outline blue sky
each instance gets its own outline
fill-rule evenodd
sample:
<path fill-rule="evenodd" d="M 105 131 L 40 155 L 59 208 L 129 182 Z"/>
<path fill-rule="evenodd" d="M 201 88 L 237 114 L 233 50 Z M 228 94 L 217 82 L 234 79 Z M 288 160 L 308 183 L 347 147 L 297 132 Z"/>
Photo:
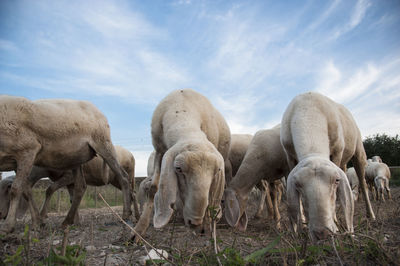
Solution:
<path fill-rule="evenodd" d="M 217 1 L 186 0 L 168 1 L 128 1 L 124 0 L 104 1 L 37 1 L 1 0 L 0 5 L 0 93 L 27 97 L 31 99 L 50 98 L 63 98 L 84 99 L 93 102 L 108 118 L 114 143 L 131 149 L 137 161 L 137 176 L 145 175 L 147 157 L 151 151 L 150 123 L 153 110 L 161 99 L 174 89 L 192 88 L 208 97 L 226 119 L 233 133 L 254 133 L 258 130 L 271 127 L 280 122 L 284 109 L 295 95 L 308 91 L 318 91 L 345 105 L 353 114 L 364 137 L 377 133 L 400 134 L 400 2 L 396 0 L 368 1 Z"/>

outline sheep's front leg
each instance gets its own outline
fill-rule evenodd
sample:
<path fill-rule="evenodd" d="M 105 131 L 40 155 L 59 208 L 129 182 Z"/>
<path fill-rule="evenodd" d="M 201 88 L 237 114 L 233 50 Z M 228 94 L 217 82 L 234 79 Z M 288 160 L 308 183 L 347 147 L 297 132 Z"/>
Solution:
<path fill-rule="evenodd" d="M 147 191 L 146 200 L 143 207 L 143 211 L 134 229 L 135 231 L 132 238 L 135 242 L 140 242 L 140 237 L 137 236 L 138 233 L 140 236 L 144 235 L 150 223 L 150 218 L 151 220 L 154 204 L 154 198 L 158 188 L 158 184 L 160 179 L 160 171 L 162 158 L 162 154 L 156 153 L 154 161 L 154 171 L 152 179 L 152 183 L 149 190 Z"/>
<path fill-rule="evenodd" d="M 10 205 L 8 213 L 5 221 L 0 231 L 1 234 L 6 234 L 11 232 L 15 229 L 16 217 L 17 211 L 21 197 L 24 194 L 28 201 L 32 200 L 31 189 L 28 181 L 28 177 L 31 171 L 34 161 L 36 154 L 40 147 L 39 143 L 35 148 L 25 153 L 22 157 L 17 159 L 17 163 L 16 176 L 14 181 L 11 187 L 10 196 Z M 37 225 L 39 217 L 38 212 L 36 213 L 34 212 L 38 210 L 33 207 L 32 202 L 28 202 L 30 208 L 33 225 Z"/>

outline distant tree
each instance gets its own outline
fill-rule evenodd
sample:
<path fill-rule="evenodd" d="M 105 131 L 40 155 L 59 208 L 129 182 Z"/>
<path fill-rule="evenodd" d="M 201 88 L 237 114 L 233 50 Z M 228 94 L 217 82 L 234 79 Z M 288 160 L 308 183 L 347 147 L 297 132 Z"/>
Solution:
<path fill-rule="evenodd" d="M 367 158 L 371 158 L 372 156 L 379 155 L 383 161 L 385 163 L 390 166 L 400 166 L 400 138 L 398 134 L 394 137 L 389 136 L 383 133 L 384 134 L 378 134 L 371 136 L 367 137 L 363 142 L 364 146 L 367 156 Z"/>

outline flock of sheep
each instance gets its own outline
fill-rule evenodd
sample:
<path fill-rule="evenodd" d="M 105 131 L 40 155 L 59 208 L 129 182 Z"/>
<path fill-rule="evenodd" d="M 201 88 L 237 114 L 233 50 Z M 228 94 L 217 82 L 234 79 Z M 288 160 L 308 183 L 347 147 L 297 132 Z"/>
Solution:
<path fill-rule="evenodd" d="M 128 220 L 132 214 L 131 203 L 137 220 L 134 230 L 141 235 L 145 233 L 152 219 L 155 228 L 165 227 L 175 211 L 182 216 L 185 224 L 195 230 L 201 230 L 214 219 L 224 216 L 228 224 L 240 230 L 246 230 L 248 220 L 246 209 L 251 190 L 256 186 L 261 189 L 262 194 L 257 215 L 262 215 L 265 201 L 280 230 L 279 201 L 285 189 L 292 231 L 302 230 L 306 224 L 313 241 L 324 239 L 338 231 L 336 224 L 336 198 L 344 211 L 347 232 L 353 232 L 354 201 L 358 196 L 358 190 L 362 193 L 368 217 L 375 219 L 367 191 L 369 186 L 374 197 L 384 200 L 384 190 L 391 199 L 389 186 L 390 170 L 377 156 L 367 161 L 360 132 L 350 112 L 343 106 L 318 93 L 310 92 L 296 96 L 291 102 L 284 113 L 281 124 L 269 129 L 259 131 L 254 135 L 231 135 L 229 127 L 222 115 L 215 109 L 206 97 L 190 89 L 173 91 L 158 104 L 152 117 L 151 132 L 154 151 L 148 161 L 148 176 L 140 185 L 137 203 L 134 185 L 135 162 L 131 153 L 123 148 L 112 144 L 107 119 L 93 104 L 83 101 L 50 99 L 31 101 L 22 97 L 0 95 L 0 171 L 16 171 L 16 176 L 0 181 L 0 218 L 5 220 L 0 229 L 0 233 L 5 234 L 14 231 L 17 216 L 29 206 L 33 227 L 38 226 L 46 216 L 50 197 L 59 188 L 66 186 L 70 194 L 71 206 L 62 226 L 79 222 L 78 207 L 87 185 L 101 186 L 109 183 L 123 191 L 123 219 Z M 46 192 L 46 198 L 40 212 L 33 201 L 32 187 L 42 177 L 49 177 L 53 182 Z M 351 159 L 354 166 L 346 171 L 346 165 Z M 211 209 L 218 217 L 210 217 Z"/>

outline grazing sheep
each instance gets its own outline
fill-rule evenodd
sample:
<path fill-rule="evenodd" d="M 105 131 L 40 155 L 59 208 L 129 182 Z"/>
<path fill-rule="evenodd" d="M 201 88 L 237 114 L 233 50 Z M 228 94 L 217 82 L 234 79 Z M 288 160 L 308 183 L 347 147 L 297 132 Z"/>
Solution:
<path fill-rule="evenodd" d="M 235 175 L 237 172 L 242 162 L 249 145 L 253 137 L 252 135 L 248 134 L 232 134 L 231 137 L 231 142 L 229 151 L 228 156 L 228 160 L 226 161 L 225 170 L 225 176 L 226 182 L 224 183 L 228 184 Z"/>
<path fill-rule="evenodd" d="M 355 170 L 354 167 L 350 167 L 352 168 L 347 169 L 346 174 L 347 177 L 351 188 L 353 193 L 354 200 L 356 201 L 358 200 L 359 188 L 359 181 Z"/>
<path fill-rule="evenodd" d="M 106 117 L 90 102 L 64 99 L 48 99 L 32 101 L 22 97 L 6 96 L 2 95 L 0 99 L 0 171 L 16 170 L 16 177 L 10 190 L 10 208 L 5 222 L 0 231 L 6 233 L 13 231 L 15 226 L 16 212 L 21 196 L 27 197 L 31 213 L 33 225 L 38 226 L 40 218 L 38 211 L 33 201 L 31 188 L 28 183 L 28 178 L 33 165 L 55 170 L 68 170 L 72 169 L 74 182 L 74 197 L 69 211 L 62 225 L 73 224 L 74 216 L 83 195 L 86 185 L 82 172 L 81 165 L 90 160 L 97 154 L 101 156 L 116 175 L 122 189 L 124 197 L 123 219 L 127 219 L 131 214 L 131 198 L 127 174 L 119 164 L 116 158 L 116 153 L 110 137 L 110 130 Z"/>
<path fill-rule="evenodd" d="M 345 212 L 345 218 L 348 231 L 353 233 L 353 225 L 354 203 L 350 186 L 347 178 L 344 172 L 348 161 L 352 159 L 364 197 L 368 214 L 372 219 L 376 219 L 368 197 L 364 176 L 365 172 L 366 156 L 363 146 L 360 132 L 350 112 L 343 106 L 318 93 L 309 92 L 295 97 L 288 106 L 282 118 L 281 137 L 281 142 L 286 152 L 288 164 L 292 170 L 288 177 L 287 186 L 288 209 L 293 231 L 296 231 L 300 223 L 300 206 L 302 201 L 312 239 L 316 240 L 325 238 L 332 232 L 336 232 L 337 228 L 334 222 L 336 218 L 335 206 L 336 198 L 336 190 L 338 190 L 338 196 Z"/>
<path fill-rule="evenodd" d="M 389 186 L 389 180 L 391 176 L 390 169 L 385 163 L 381 163 L 376 161 L 368 162 L 368 164 L 365 173 L 365 177 L 374 199 L 385 201 L 384 195 L 383 191 L 386 190 L 389 199 L 392 199 Z"/>
<path fill-rule="evenodd" d="M 84 178 L 87 185 L 94 186 L 102 186 L 110 184 L 122 191 L 121 186 L 114 172 L 105 164 L 103 159 L 99 157 L 96 157 L 82 165 Z M 120 146 L 116 145 L 115 148 L 118 162 L 128 175 L 128 182 L 131 184 L 132 200 L 135 212 L 135 217 L 139 220 L 139 210 L 137 204 L 134 188 L 135 184 L 134 180 L 135 176 L 135 159 L 131 152 Z M 54 171 L 47 171 L 49 172 L 47 176 L 54 182 L 46 191 L 46 198 L 41 210 L 41 217 L 47 217 L 47 208 L 53 193 L 62 187 L 68 186 L 71 195 L 73 184 L 71 177 L 66 177 L 67 173 L 65 172 L 62 173 L 62 178 L 52 177 L 54 175 Z M 37 181 L 44 176 L 36 176 Z M 77 217 L 79 217 L 77 213 Z"/>
<path fill-rule="evenodd" d="M 49 170 L 44 168 L 33 166 L 32 170 L 29 176 L 29 183 L 31 188 L 41 179 L 47 177 L 54 182 L 46 189 L 46 197 L 40 212 L 42 218 L 47 218 L 47 211 L 50 200 L 53 193 L 62 187 L 67 186 L 70 194 L 71 201 L 73 197 L 73 184 L 72 171 L 70 170 L 63 171 Z M 103 186 L 108 184 L 112 184 L 115 187 L 121 190 L 121 187 L 115 175 L 100 157 L 96 157 L 82 165 L 84 178 L 87 185 L 96 186 Z M 134 185 L 134 179 L 135 161 L 131 152 L 119 146 L 115 146 L 118 161 L 123 168 L 128 174 L 130 183 Z M 7 201 L 8 203 L 0 208 L 0 219 L 4 219 L 8 213 L 10 193 L 6 190 L 4 191 L 0 191 L 0 201 Z M 135 208 L 135 214 L 138 220 L 139 218 L 139 213 L 138 208 L 136 205 L 136 200 L 135 195 L 132 195 Z M 74 223 L 79 223 L 78 210 L 75 215 Z M 20 202 L 27 201 L 22 198 Z M 134 187 L 132 187 L 132 191 L 134 191 Z"/>
<path fill-rule="evenodd" d="M 226 184 L 229 184 L 231 180 L 236 174 L 243 160 L 249 146 L 253 137 L 252 135 L 248 134 L 231 134 L 231 142 L 230 149 L 228 155 L 228 160 L 226 161 L 225 170 Z M 277 203 L 276 201 L 272 202 L 271 196 L 282 195 L 279 192 L 280 186 L 280 182 L 270 184 L 266 181 L 262 180 L 256 185 L 261 192 L 260 200 L 258 205 L 258 209 L 256 213 L 255 217 L 259 218 L 263 217 L 265 202 L 267 203 L 267 209 L 269 215 L 274 215 L 274 211 L 277 206 L 273 206 L 273 203 Z"/>
<path fill-rule="evenodd" d="M 225 217 L 229 225 L 233 226 L 241 230 L 246 230 L 248 220 L 246 212 L 247 201 L 252 188 L 263 179 L 267 180 L 270 184 L 288 173 L 288 168 L 286 160 L 286 156 L 280 141 L 280 127 L 278 126 L 268 130 L 261 130 L 256 133 L 251 142 L 237 173 L 230 183 L 225 191 Z M 280 219 L 278 204 L 274 202 L 274 219 L 277 223 L 278 229 L 280 225 L 279 221 Z M 273 201 L 277 200 L 276 195 Z"/>
<path fill-rule="evenodd" d="M 185 224 L 194 227 L 200 227 L 205 219 L 207 207 L 214 208 L 218 212 L 225 184 L 224 161 L 227 157 L 230 144 L 230 130 L 225 120 L 204 96 L 190 89 L 174 91 L 161 101 L 154 112 L 151 125 L 152 140 L 155 151 L 154 170 L 151 187 L 148 194 L 148 198 L 139 221 L 135 227 L 136 232 L 143 235 L 149 224 L 154 201 L 154 213 L 153 222 L 155 228 L 161 228 L 168 223 L 174 211 L 173 207 L 179 199 L 183 203 L 182 210 Z"/>

